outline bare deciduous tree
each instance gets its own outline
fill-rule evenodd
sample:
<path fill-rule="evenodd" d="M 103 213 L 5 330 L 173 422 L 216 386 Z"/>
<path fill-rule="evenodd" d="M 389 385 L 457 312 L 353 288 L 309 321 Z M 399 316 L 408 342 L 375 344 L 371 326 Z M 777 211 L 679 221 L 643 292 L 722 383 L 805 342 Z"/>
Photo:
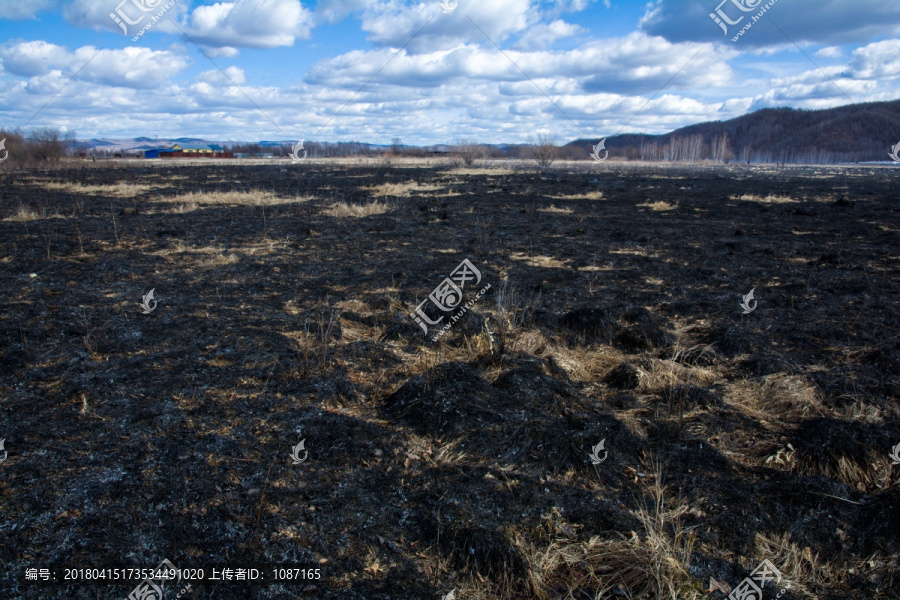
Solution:
<path fill-rule="evenodd" d="M 483 154 L 483 149 L 475 140 L 468 138 L 459 138 L 454 147 L 454 154 L 461 160 L 464 165 L 469 166 L 473 165 L 476 159 Z"/>
<path fill-rule="evenodd" d="M 547 168 L 557 159 L 559 150 L 555 143 L 555 137 L 548 133 L 538 133 L 535 140 L 531 135 L 528 140 L 528 154 L 529 158 L 535 161 L 541 169 Z"/>
<path fill-rule="evenodd" d="M 43 127 L 32 130 L 31 135 L 27 136 L 19 129 L 12 131 L 0 130 L 0 140 L 5 140 L 3 149 L 9 153 L 5 156 L 10 160 L 10 164 L 24 166 L 36 163 L 57 163 L 68 153 L 70 148 L 74 143 L 74 132 L 63 135 L 57 128 Z"/>
<path fill-rule="evenodd" d="M 65 155 L 66 151 L 67 141 L 63 139 L 59 130 L 51 127 L 42 127 L 33 129 L 30 141 L 32 155 L 37 162 L 44 162 L 57 163 Z"/>

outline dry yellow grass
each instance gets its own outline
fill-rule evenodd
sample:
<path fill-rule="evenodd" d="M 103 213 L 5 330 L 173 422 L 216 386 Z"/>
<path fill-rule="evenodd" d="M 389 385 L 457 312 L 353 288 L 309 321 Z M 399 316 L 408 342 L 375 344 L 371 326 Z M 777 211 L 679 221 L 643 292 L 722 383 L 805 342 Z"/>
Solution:
<path fill-rule="evenodd" d="M 213 268 L 237 263 L 240 259 L 239 253 L 227 253 L 223 247 L 217 246 L 211 246 L 195 247 L 182 240 L 174 239 L 170 247 L 153 253 L 159 256 L 168 256 L 172 254 L 176 254 L 183 255 L 178 260 L 189 259 L 195 259 L 195 266 L 202 268 Z"/>
<path fill-rule="evenodd" d="M 821 597 L 821 592 L 830 587 L 837 587 L 864 573 L 873 578 L 878 574 L 885 575 L 892 569 L 891 561 L 875 555 L 863 560 L 844 561 L 840 558 L 830 559 L 823 559 L 818 552 L 814 553 L 810 547 L 791 541 L 791 533 L 785 533 L 778 535 L 757 533 L 754 540 L 754 547 L 751 558 L 745 561 L 745 566 L 751 568 L 766 558 L 772 563 L 784 577 L 776 586 L 781 589 L 789 589 L 792 595 L 799 598 L 810 599 Z"/>
<path fill-rule="evenodd" d="M 679 208 L 677 203 L 673 205 L 667 202 L 663 201 L 657 201 L 652 203 L 648 202 L 636 206 L 649 208 L 652 210 L 660 212 L 673 210 Z"/>
<path fill-rule="evenodd" d="M 601 347 L 594 349 L 579 347 L 571 348 L 563 344 L 550 346 L 541 356 L 549 356 L 574 380 L 589 383 L 595 383 L 601 380 L 616 366 L 623 360 L 624 356 L 621 352 L 611 347 Z"/>
<path fill-rule="evenodd" d="M 20 206 L 14 214 L 4 218 L 5 221 L 23 222 L 27 222 L 36 220 L 40 218 L 39 214 L 33 210 L 24 206 Z"/>
<path fill-rule="evenodd" d="M 527 262 L 532 266 L 538 266 L 548 268 L 567 268 L 570 261 L 561 261 L 553 257 L 547 256 L 530 256 L 520 252 L 512 253 L 509 257 L 514 260 Z"/>
<path fill-rule="evenodd" d="M 263 205 L 267 206 L 305 201 L 309 198 L 287 198 L 279 196 L 269 191 L 261 190 L 242 191 L 232 190 L 230 191 L 200 192 L 193 192 L 171 196 L 160 196 L 155 198 L 156 201 L 175 204 L 179 205 L 178 211 L 183 212 L 192 210 L 199 206 L 212 205 Z"/>
<path fill-rule="evenodd" d="M 614 593 L 626 598 L 645 598 L 657 600 L 695 600 L 706 596 L 702 583 L 692 578 L 688 570 L 695 539 L 694 532 L 683 529 L 680 519 L 689 509 L 683 505 L 666 510 L 664 499 L 664 489 L 658 476 L 649 492 L 654 506 L 640 508 L 636 515 L 645 529 L 643 539 L 636 532 L 629 538 L 607 540 L 597 536 L 583 542 L 573 542 L 558 535 L 544 550 L 525 549 L 524 553 L 530 565 L 528 584 L 536 598 L 547 600 L 551 597 L 547 591 L 561 585 L 570 595 L 564 597 L 583 597 L 586 591 L 593 598 L 604 598 Z"/>
<path fill-rule="evenodd" d="M 326 209 L 321 213 L 336 218 L 344 218 L 348 217 L 357 218 L 386 213 L 391 209 L 387 204 L 375 201 L 367 204 L 349 204 L 345 202 L 341 202 L 333 203 L 330 208 Z"/>
<path fill-rule="evenodd" d="M 725 401 L 741 410 L 746 414 L 759 420 L 778 422 L 795 422 L 799 419 L 825 415 L 827 411 L 819 401 L 815 388 L 801 376 L 793 376 L 782 373 L 772 375 L 759 379 L 746 381 L 731 385 L 725 395 Z"/>
<path fill-rule="evenodd" d="M 561 207 L 557 207 L 551 203 L 551 207 L 538 209 L 538 212 L 552 213 L 561 214 L 571 214 L 574 212 L 571 208 Z"/>
<path fill-rule="evenodd" d="M 603 192 L 598 190 L 582 194 L 568 195 L 562 195 L 550 196 L 551 199 L 558 200 L 599 200 L 603 198 Z"/>
<path fill-rule="evenodd" d="M 364 188 L 375 196 L 380 197 L 389 196 L 402 197 L 406 197 L 415 192 L 424 192 L 437 191 L 443 189 L 443 185 L 429 184 L 421 184 L 415 181 L 409 181 L 405 183 L 386 183 L 381 185 Z"/>
<path fill-rule="evenodd" d="M 686 365 L 672 360 L 663 360 L 651 358 L 645 362 L 647 368 L 641 369 L 642 373 L 640 390 L 647 393 L 662 392 L 676 386 L 688 384 L 693 385 L 708 386 L 718 381 L 722 376 L 712 369 Z"/>
<path fill-rule="evenodd" d="M 203 268 L 210 268 L 239 263 L 240 258 L 237 254 L 227 254 L 223 249 L 216 249 L 213 253 L 198 261 L 197 266 Z"/>
<path fill-rule="evenodd" d="M 41 185 L 49 191 L 112 196 L 124 198 L 129 198 L 136 197 L 153 189 L 152 186 L 129 183 L 120 183 L 112 185 L 87 185 L 75 182 L 57 183 L 59 182 L 48 182 Z"/>
<path fill-rule="evenodd" d="M 764 197 L 757 195 L 744 194 L 744 195 L 737 197 L 731 197 L 734 199 L 751 202 L 774 204 L 793 203 L 799 201 L 789 197 L 770 194 Z"/>
<path fill-rule="evenodd" d="M 507 168 L 488 168 L 466 167 L 451 169 L 450 174 L 461 176 L 484 175 L 510 175 L 515 174 L 515 171 Z"/>

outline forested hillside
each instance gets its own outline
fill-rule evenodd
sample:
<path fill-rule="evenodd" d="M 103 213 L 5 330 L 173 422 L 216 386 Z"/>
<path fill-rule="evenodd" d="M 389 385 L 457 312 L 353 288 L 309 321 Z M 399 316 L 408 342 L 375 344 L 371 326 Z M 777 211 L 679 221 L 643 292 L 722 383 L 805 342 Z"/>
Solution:
<path fill-rule="evenodd" d="M 682 128 L 664 135 L 621 135 L 608 138 L 605 144 L 611 156 L 632 159 L 696 162 L 702 160 L 752 162 L 779 162 L 813 164 L 890 160 L 888 150 L 900 141 L 900 100 L 887 102 L 856 104 L 830 109 L 813 111 L 788 108 L 765 109 L 726 121 L 706 122 Z M 567 145 L 567 149 L 580 151 L 598 140 L 578 140 Z"/>

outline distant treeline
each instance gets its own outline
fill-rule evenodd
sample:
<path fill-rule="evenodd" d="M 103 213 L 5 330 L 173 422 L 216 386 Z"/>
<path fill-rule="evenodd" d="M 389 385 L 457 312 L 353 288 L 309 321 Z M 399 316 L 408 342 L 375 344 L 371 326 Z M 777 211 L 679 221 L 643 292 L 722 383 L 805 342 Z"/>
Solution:
<path fill-rule="evenodd" d="M 3 160 L 10 165 L 25 166 L 36 164 L 57 163 L 62 157 L 76 153 L 75 132 L 62 133 L 57 129 L 46 127 L 32 129 L 27 136 L 22 130 L 8 131 L 0 128 L 0 139 L 4 148 L 0 152 L 0 158 L 7 157 Z M 9 153 L 4 155 L 4 150 Z"/>
<path fill-rule="evenodd" d="M 304 142 L 303 148 L 311 158 L 357 157 L 397 157 L 420 158 L 439 156 L 457 157 L 461 154 L 474 155 L 481 159 L 516 158 L 529 158 L 527 145 L 513 145 L 495 146 L 480 144 L 474 141 L 462 140 L 454 144 L 422 147 L 405 145 L 398 140 L 389 146 L 378 145 L 360 142 Z M 293 146 L 289 144 L 278 145 L 258 143 L 229 143 L 224 146 L 233 153 L 245 153 L 249 155 L 262 155 L 271 154 L 277 157 L 286 157 L 291 154 Z"/>

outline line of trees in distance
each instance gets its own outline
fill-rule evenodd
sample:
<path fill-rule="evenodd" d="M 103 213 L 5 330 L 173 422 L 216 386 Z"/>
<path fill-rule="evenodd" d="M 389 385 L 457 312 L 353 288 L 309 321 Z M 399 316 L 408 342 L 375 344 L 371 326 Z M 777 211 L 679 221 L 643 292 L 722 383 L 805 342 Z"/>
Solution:
<path fill-rule="evenodd" d="M 0 128 L 0 141 L 3 145 L 3 149 L 7 152 L 5 162 L 17 166 L 29 166 L 37 164 L 58 163 L 63 157 L 76 153 L 76 135 L 74 131 L 62 132 L 58 129 L 50 127 L 39 127 L 31 130 L 27 134 L 20 129 L 9 131 Z"/>

